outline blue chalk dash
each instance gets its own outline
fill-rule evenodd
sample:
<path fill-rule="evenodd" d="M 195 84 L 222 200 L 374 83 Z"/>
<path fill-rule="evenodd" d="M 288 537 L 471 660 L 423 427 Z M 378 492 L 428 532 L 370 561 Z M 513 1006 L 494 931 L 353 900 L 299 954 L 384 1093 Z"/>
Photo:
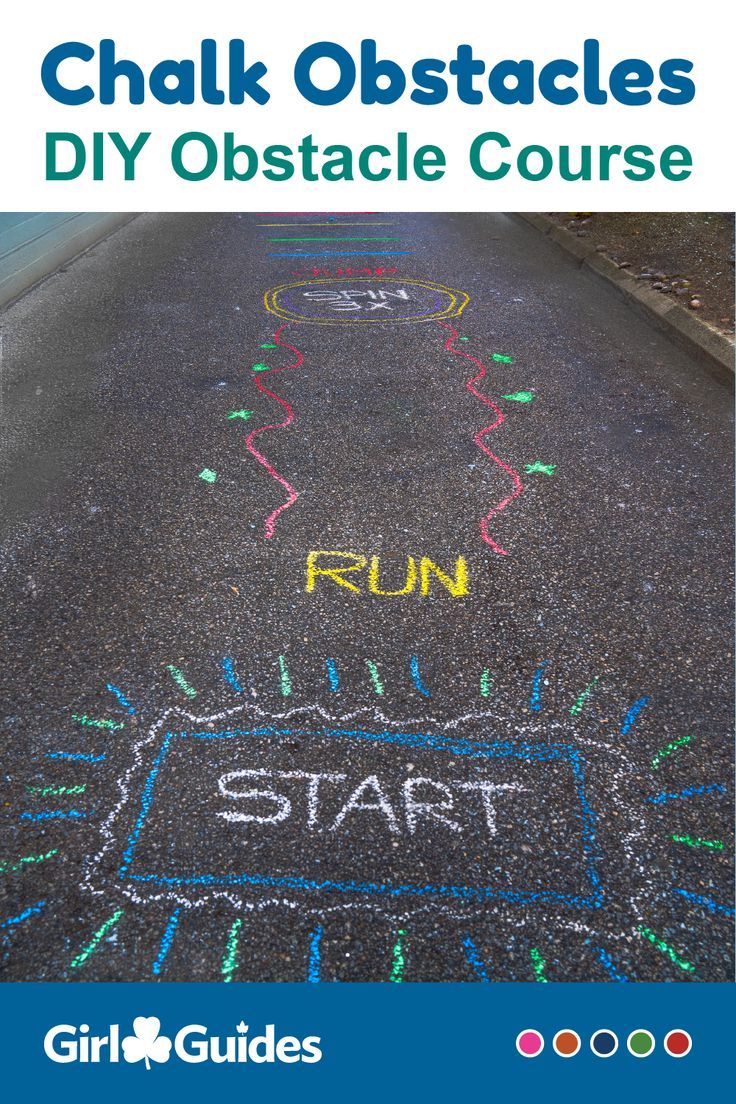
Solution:
<path fill-rule="evenodd" d="M 45 757 L 51 759 L 62 760 L 81 761 L 94 763 L 106 760 L 106 754 L 95 755 L 84 753 L 76 753 L 57 751 L 46 753 Z"/>
<path fill-rule="evenodd" d="M 336 692 L 339 688 L 339 674 L 334 659 L 328 658 L 326 661 L 326 666 L 331 692 Z"/>
<path fill-rule="evenodd" d="M 343 250 L 333 250 L 329 251 L 307 252 L 290 252 L 278 253 L 270 252 L 265 255 L 275 257 L 305 257 L 338 256 L 383 256 L 408 255 L 415 251 L 383 250 L 371 250 L 365 251 Z"/>
<path fill-rule="evenodd" d="M 152 973 L 157 976 L 160 975 L 163 965 L 171 946 L 179 922 L 180 910 L 178 907 L 169 918 L 164 932 L 161 941 L 158 954 L 152 966 Z"/>
<path fill-rule="evenodd" d="M 540 665 L 534 673 L 533 678 L 532 690 L 530 700 L 530 706 L 531 710 L 537 712 L 541 710 L 542 681 L 545 668 L 547 667 L 549 661 L 545 660 Z"/>
<path fill-rule="evenodd" d="M 424 684 L 422 680 L 419 668 L 419 661 L 417 656 L 413 655 L 410 659 L 410 669 L 414 685 L 418 692 L 425 697 L 431 697 L 430 692 Z"/>
<path fill-rule="evenodd" d="M 468 934 L 463 939 L 463 944 L 468 962 L 476 975 L 477 979 L 481 982 L 489 983 L 490 981 L 484 962 L 474 942 Z"/>
<path fill-rule="evenodd" d="M 67 811 L 59 810 L 44 811 L 36 813 L 26 812 L 22 813 L 20 819 L 35 821 L 40 821 L 50 819 L 71 819 L 86 818 L 88 814 L 84 811 L 72 809 Z"/>
<path fill-rule="evenodd" d="M 231 657 L 224 657 L 221 664 L 224 677 L 230 686 L 238 693 L 244 693 L 243 688 L 235 674 L 233 660 Z"/>
<path fill-rule="evenodd" d="M 715 915 L 734 916 L 735 912 L 734 908 L 722 905 L 711 898 L 693 893 L 680 888 L 673 887 L 672 892 L 682 897 L 689 902 L 704 908 L 709 912 Z"/>
<path fill-rule="evenodd" d="M 643 708 L 649 703 L 650 698 L 645 696 L 637 699 L 629 709 L 622 722 L 620 730 L 621 734 L 625 735 L 629 732 Z"/>
<path fill-rule="evenodd" d="M 136 714 L 136 710 L 128 700 L 120 688 L 110 683 L 108 683 L 106 687 L 116 698 L 121 706 L 125 709 L 128 714 L 132 715 Z"/>
<path fill-rule="evenodd" d="M 608 974 L 612 981 L 621 983 L 625 983 L 629 981 L 628 977 L 621 973 L 615 966 L 605 949 L 599 947 L 594 949 L 599 961 Z"/>
<path fill-rule="evenodd" d="M 8 918 L 0 923 L 0 930 L 7 929 L 21 923 L 42 911 L 46 905 L 46 901 L 40 901 L 35 904 L 28 907 L 19 914 Z"/>
<path fill-rule="evenodd" d="M 310 941 L 308 971 L 308 982 L 313 983 L 319 983 L 321 980 L 321 941 L 323 933 L 323 929 L 322 925 L 318 925 L 310 935 Z"/>
<path fill-rule="evenodd" d="M 687 788 L 679 792 L 667 793 L 663 792 L 652 797 L 646 799 L 648 803 L 655 804 L 662 804 L 672 800 L 683 799 L 693 796 L 702 795 L 713 793 L 725 793 L 725 786 L 719 782 L 706 785 Z"/>

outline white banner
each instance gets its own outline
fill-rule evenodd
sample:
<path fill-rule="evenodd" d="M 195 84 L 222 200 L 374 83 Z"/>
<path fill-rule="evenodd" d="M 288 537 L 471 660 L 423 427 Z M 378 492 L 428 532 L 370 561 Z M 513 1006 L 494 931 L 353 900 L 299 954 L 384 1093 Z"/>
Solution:
<path fill-rule="evenodd" d="M 0 40 L 0 96 L 3 150 L 0 208 L 7 211 L 224 210 L 631 210 L 734 209 L 732 43 L 692 1 L 672 0 L 666 5 L 629 0 L 593 5 L 587 0 L 554 4 L 521 0 L 507 6 L 470 2 L 456 8 L 436 0 L 352 2 L 288 0 L 260 7 L 217 0 L 202 3 L 132 0 L 114 5 L 92 0 L 43 1 L 16 7 Z"/>

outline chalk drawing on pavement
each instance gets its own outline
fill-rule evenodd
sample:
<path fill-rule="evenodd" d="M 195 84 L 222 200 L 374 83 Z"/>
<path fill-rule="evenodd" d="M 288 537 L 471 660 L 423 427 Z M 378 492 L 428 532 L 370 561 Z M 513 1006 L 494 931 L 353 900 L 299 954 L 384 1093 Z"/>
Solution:
<path fill-rule="evenodd" d="M 432 321 L 460 315 L 470 300 L 467 294 L 430 281 L 385 276 L 380 278 L 350 277 L 347 283 L 342 279 L 321 279 L 285 284 L 265 292 L 264 303 L 267 310 L 287 321 L 325 325 L 399 324 Z"/>
<path fill-rule="evenodd" d="M 683 880 L 681 855 L 697 851 L 709 864 L 730 853 L 730 843 L 685 829 L 684 803 L 721 801 L 727 787 L 719 782 L 653 794 L 649 783 L 678 758 L 669 754 L 646 779 L 639 779 L 619 732 L 601 724 L 587 698 L 582 719 L 580 682 L 571 687 L 559 711 L 554 693 L 541 697 L 541 674 L 554 679 L 555 659 L 529 666 L 515 715 L 497 706 L 448 717 L 440 705 L 442 682 L 420 656 L 407 656 L 403 673 L 383 659 L 366 661 L 359 698 L 368 694 L 382 706 L 291 704 L 308 691 L 298 669 L 290 671 L 282 654 L 272 669 L 271 708 L 248 702 L 193 715 L 184 705 L 164 709 L 153 723 L 136 731 L 126 771 L 117 778 L 118 799 L 101 807 L 87 831 L 100 832 L 100 846 L 84 860 L 82 888 L 91 894 L 86 930 L 69 950 L 69 977 L 115 950 L 141 909 L 156 933 L 151 955 L 136 965 L 141 977 L 167 977 L 183 930 L 223 906 L 232 911 L 219 947 L 222 980 L 236 979 L 249 960 L 238 919 L 284 913 L 310 926 L 303 936 L 304 980 L 333 980 L 332 940 L 338 916 L 362 914 L 385 926 L 385 981 L 412 980 L 422 943 L 422 917 L 444 931 L 443 953 L 458 951 L 455 979 L 508 978 L 498 940 L 488 943 L 488 925 L 512 946 L 524 932 L 519 980 L 563 980 L 552 930 L 578 938 L 584 977 L 619 981 L 665 975 L 700 977 L 707 967 L 689 947 L 687 924 L 673 940 L 658 903 L 666 895 L 672 910 L 688 908 L 690 923 L 728 924 L 734 914 L 715 885 L 705 892 Z M 24 890 L 5 930 L 17 942 L 43 920 L 48 893 L 44 872 L 73 851 L 74 820 L 50 821 L 46 848 L 19 850 L 0 865 L 0 876 L 23 880 Z M 319 679 L 334 702 L 344 702 L 357 669 L 336 656 L 323 657 Z M 78 776 L 71 786 L 51 777 L 25 789 L 28 801 L 91 792 Z M 399 679 L 415 688 L 415 712 L 393 717 L 390 695 Z M 653 887 L 651 851 L 655 838 L 670 849 L 672 870 L 660 863 L 662 888 Z M 242 694 L 235 658 L 218 661 L 218 685 Z M 628 925 L 620 926 L 622 884 L 613 891 L 607 881 L 615 869 L 626 871 Z M 639 735 L 655 751 L 667 749 L 651 719 Z M 492 705 L 490 668 L 479 664 L 480 698 Z M 140 712 L 149 714 L 148 695 L 131 684 Z M 619 922 L 612 928 L 607 911 L 615 896 Z M 90 729 L 93 740 L 109 741 L 110 733 Z M 207 681 L 189 660 L 194 682 Z M 279 685 L 284 709 L 274 707 Z"/>

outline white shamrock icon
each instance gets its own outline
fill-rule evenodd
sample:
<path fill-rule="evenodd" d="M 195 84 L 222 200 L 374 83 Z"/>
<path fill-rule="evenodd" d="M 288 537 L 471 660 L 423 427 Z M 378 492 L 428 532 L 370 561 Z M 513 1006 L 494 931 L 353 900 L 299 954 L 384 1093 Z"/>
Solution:
<path fill-rule="evenodd" d="M 122 1041 L 123 1054 L 127 1062 L 137 1062 L 145 1059 L 146 1070 L 151 1068 L 149 1058 L 159 1063 L 166 1062 L 170 1056 L 171 1046 L 171 1040 L 164 1036 L 159 1036 L 160 1020 L 156 1017 L 136 1017 L 133 1022 L 134 1035 L 126 1037 Z"/>

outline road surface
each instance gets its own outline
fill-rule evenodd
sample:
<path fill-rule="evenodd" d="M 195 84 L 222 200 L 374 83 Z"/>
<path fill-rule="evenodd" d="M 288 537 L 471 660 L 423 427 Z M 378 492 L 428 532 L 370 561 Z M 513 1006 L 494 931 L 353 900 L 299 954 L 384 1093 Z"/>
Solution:
<path fill-rule="evenodd" d="M 631 980 L 716 980 L 732 976 L 731 394 L 725 385 L 530 228 L 505 215 L 359 214 L 142 215 L 6 310 L 2 328 L 4 825 L 0 864 L 2 975 L 6 980 Z"/>

